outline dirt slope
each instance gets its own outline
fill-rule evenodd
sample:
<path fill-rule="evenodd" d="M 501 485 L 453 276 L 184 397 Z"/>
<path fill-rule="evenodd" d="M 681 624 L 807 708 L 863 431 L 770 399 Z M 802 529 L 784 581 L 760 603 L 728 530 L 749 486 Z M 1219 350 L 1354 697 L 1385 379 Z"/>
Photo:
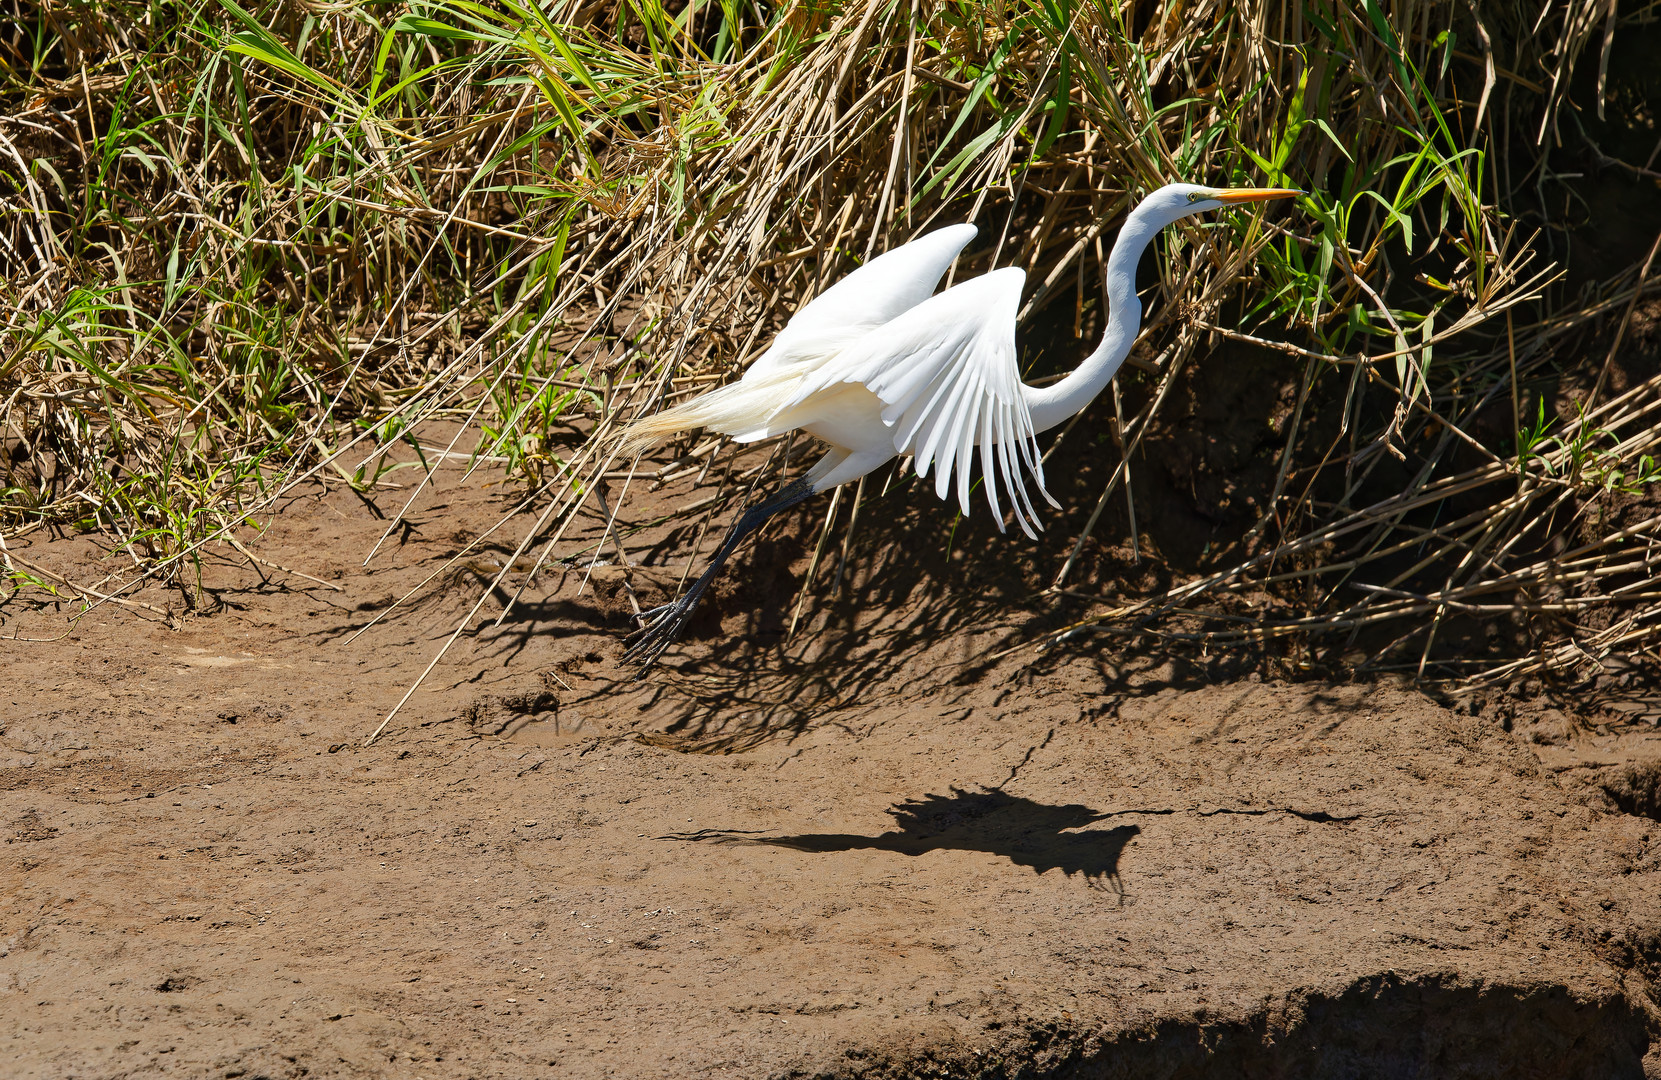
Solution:
<path fill-rule="evenodd" d="M 466 560 L 394 617 L 343 643 L 390 599 L 436 569 L 504 504 L 487 493 L 448 495 L 366 571 L 356 565 L 381 526 L 348 499 L 307 500 L 288 508 L 257 553 L 337 584 L 343 592 L 246 566 L 206 565 L 204 581 L 227 607 L 172 628 L 105 608 L 74 624 L 62 640 L 6 640 L 0 667 L 0 1074 L 17 1077 L 1661 1076 L 1661 824 L 1618 811 L 1594 784 L 1565 783 L 1495 719 L 1446 711 L 1419 694 L 1380 687 L 1179 683 L 1167 669 L 1130 677 L 1082 659 L 989 661 L 986 634 L 944 635 L 898 653 L 889 677 L 811 652 L 874 639 L 870 626 L 830 630 L 776 678 L 759 661 L 670 667 L 646 685 L 617 684 L 618 582 L 545 575 L 504 627 L 465 638 L 382 739 L 360 746 L 482 589 L 489 556 Z M 85 541 L 11 546 L 86 581 L 103 573 Z M 7 635 L 46 638 L 64 634 L 64 611 L 11 612 Z M 1634 760 L 1661 755 L 1661 739 L 1625 744 Z"/>

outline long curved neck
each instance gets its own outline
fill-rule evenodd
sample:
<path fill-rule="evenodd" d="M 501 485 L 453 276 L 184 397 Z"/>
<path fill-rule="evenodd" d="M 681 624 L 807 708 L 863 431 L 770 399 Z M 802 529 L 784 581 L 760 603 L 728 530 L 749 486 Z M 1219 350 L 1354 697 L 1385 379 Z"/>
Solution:
<path fill-rule="evenodd" d="M 1023 387 L 1036 432 L 1051 429 L 1084 409 L 1109 383 L 1128 354 L 1138 332 L 1141 310 L 1135 287 L 1135 272 L 1141 255 L 1163 224 L 1147 215 L 1132 213 L 1122 228 L 1109 257 L 1105 278 L 1110 317 L 1100 345 L 1074 371 L 1058 382 L 1042 388 Z"/>

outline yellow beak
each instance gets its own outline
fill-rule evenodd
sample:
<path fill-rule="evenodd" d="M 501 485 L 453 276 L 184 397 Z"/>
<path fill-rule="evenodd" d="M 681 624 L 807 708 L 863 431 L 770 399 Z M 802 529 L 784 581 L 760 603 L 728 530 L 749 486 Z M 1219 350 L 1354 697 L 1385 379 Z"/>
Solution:
<path fill-rule="evenodd" d="M 1226 204 L 1237 204 L 1265 200 L 1293 197 L 1303 195 L 1304 191 L 1292 189 L 1256 188 L 1218 190 L 1213 197 Z"/>

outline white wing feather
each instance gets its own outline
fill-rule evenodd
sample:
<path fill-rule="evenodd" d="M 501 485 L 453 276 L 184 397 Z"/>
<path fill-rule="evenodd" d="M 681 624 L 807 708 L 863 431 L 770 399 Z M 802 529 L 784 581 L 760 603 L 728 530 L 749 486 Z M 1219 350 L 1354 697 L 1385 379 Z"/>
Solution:
<path fill-rule="evenodd" d="M 1031 536 L 1039 525 L 1024 483 L 1023 465 L 1051 506 L 1059 506 L 1045 489 L 1040 454 L 1018 370 L 1014 330 L 1024 272 L 1007 267 L 956 286 L 918 304 L 846 347 L 836 359 L 799 385 L 793 404 L 837 382 L 862 383 L 883 402 L 882 419 L 892 430 L 895 453 L 912 455 L 916 473 L 925 477 L 933 468 L 937 495 L 946 499 L 955 471 L 957 502 L 968 515 L 976 446 L 980 450 L 981 476 L 995 521 L 1003 528 L 1000 488 L 1022 530 Z"/>
<path fill-rule="evenodd" d="M 977 233 L 976 225 L 965 223 L 936 230 L 873 259 L 841 279 L 797 312 L 763 355 L 751 364 L 745 376 L 769 379 L 785 372 L 811 371 L 868 331 L 884 324 L 930 297 L 950 264 Z"/>

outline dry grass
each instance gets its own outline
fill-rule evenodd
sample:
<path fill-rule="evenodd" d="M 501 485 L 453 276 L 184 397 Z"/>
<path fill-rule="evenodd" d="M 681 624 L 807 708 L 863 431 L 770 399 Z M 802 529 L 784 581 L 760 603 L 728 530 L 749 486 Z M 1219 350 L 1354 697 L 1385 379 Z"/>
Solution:
<path fill-rule="evenodd" d="M 1541 671 L 1579 679 L 1605 659 L 1653 651 L 1661 608 L 1648 584 L 1655 508 L 1657 380 L 1619 385 L 1574 353 L 1595 331 L 1613 359 L 1656 268 L 1610 265 L 1571 297 L 1556 280 L 1562 223 L 1546 211 L 1576 193 L 1549 172 L 1547 150 L 1584 132 L 1574 88 L 1598 68 L 1592 102 L 1623 101 L 1611 34 L 1648 25 L 1653 7 L 1614 14 L 1586 0 L 1541 11 L 1499 2 L 1303 3 L 845 5 L 412 3 L 252 6 L 214 0 L 199 7 L 55 2 L 17 10 L 7 48 L 0 162 L 8 317 L 0 344 L 0 433 L 7 456 L 0 512 L 13 531 L 51 523 L 109 530 L 143 573 L 179 576 L 203 543 L 257 520 L 280 490 L 306 476 L 422 491 L 421 463 L 457 453 L 512 470 L 540 511 L 518 546 L 538 563 L 557 554 L 579 506 L 633 464 L 612 460 L 618 423 L 738 372 L 795 307 L 867 257 L 941 223 L 974 219 L 992 239 L 956 272 L 1019 264 L 1031 275 L 1024 322 L 1091 334 L 1101 321 L 1099 267 L 1117 220 L 1139 194 L 1170 179 L 1294 184 L 1312 192 L 1289 212 L 1188 226 L 1163 246 L 1147 323 L 1111 425 L 1118 462 L 1077 534 L 1051 538 L 1056 602 L 1097 604 L 1066 633 L 1155 634 L 1177 649 L 1253 640 L 1294 668 L 1387 667 L 1481 684 Z M 1121 501 L 1137 558 L 1136 480 L 1178 388 L 1235 349 L 1269 350 L 1294 392 L 1255 522 L 1173 586 L 1130 596 L 1091 582 Z M 1459 619 L 1503 616 L 1512 629 L 1478 653 L 1444 636 Z M 720 476 L 711 442 L 688 445 L 654 477 Z M 1086 452 L 1064 431 L 1051 456 Z"/>

